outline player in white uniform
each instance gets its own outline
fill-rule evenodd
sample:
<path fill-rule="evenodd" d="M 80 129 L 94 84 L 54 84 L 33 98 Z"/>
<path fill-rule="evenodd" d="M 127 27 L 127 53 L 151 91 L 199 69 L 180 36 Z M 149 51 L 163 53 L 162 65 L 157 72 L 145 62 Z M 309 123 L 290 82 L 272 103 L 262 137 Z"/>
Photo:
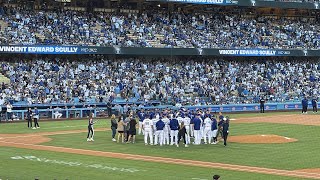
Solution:
<path fill-rule="evenodd" d="M 158 113 L 157 115 L 154 115 L 156 116 L 152 119 L 153 125 L 153 134 L 154 138 L 159 138 L 159 136 L 156 136 L 156 130 L 157 132 L 156 124 L 159 120 L 160 118 L 158 117 L 160 117 Z M 160 141 L 158 141 L 159 139 L 153 141 L 156 143 L 153 145 L 158 145 L 156 144 Z"/>
<path fill-rule="evenodd" d="M 193 123 L 194 113 L 191 113 L 193 114 L 189 117 L 191 118 L 190 125 L 190 136 L 194 138 L 194 124 Z"/>
<path fill-rule="evenodd" d="M 184 118 L 182 118 L 182 114 L 178 113 L 180 114 L 177 116 L 178 123 L 179 121 L 179 125 L 180 127 L 182 123 Z"/>
<path fill-rule="evenodd" d="M 204 120 L 204 136 L 203 134 L 204 138 L 204 143 L 207 144 L 207 139 L 208 137 L 208 142 L 210 145 L 211 141 L 211 134 L 212 136 L 211 129 L 212 122 L 211 119 L 208 117 L 207 116 Z"/>
<path fill-rule="evenodd" d="M 169 145 L 170 141 L 169 138 L 169 134 L 170 130 L 169 123 L 170 122 L 168 118 L 167 118 L 165 115 L 163 119 L 162 117 L 162 121 L 166 124 L 165 125 L 163 132 L 164 136 L 163 140 L 163 144 L 165 144 Z"/>
<path fill-rule="evenodd" d="M 190 143 L 190 125 L 191 119 L 187 116 L 186 115 L 183 119 L 183 123 L 185 127 L 186 131 L 185 137 L 186 139 L 186 146 L 185 144 L 186 148 Z"/>
<path fill-rule="evenodd" d="M 142 127 L 144 131 L 144 137 L 145 145 L 148 145 L 148 140 L 147 142 L 148 135 L 150 140 L 150 145 L 153 145 L 153 121 L 151 119 L 147 118 L 145 118 L 142 124 Z"/>

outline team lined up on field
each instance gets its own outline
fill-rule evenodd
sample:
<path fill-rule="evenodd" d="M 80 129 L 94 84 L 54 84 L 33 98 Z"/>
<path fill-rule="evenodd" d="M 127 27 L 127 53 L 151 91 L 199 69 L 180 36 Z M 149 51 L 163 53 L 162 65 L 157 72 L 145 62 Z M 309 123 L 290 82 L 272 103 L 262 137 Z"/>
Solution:
<path fill-rule="evenodd" d="M 203 139 L 205 144 L 214 144 L 219 143 L 217 139 L 220 133 L 222 138 L 224 138 L 224 144 L 226 147 L 226 142 L 229 131 L 229 118 L 223 116 L 221 112 L 218 114 L 219 123 L 215 116 L 208 111 L 204 112 L 200 111 L 196 112 L 192 112 L 187 110 L 181 109 L 180 111 L 174 112 L 170 110 L 166 110 L 162 112 L 158 111 L 146 111 L 142 110 L 137 113 L 139 120 L 139 127 L 138 134 L 144 134 L 144 141 L 145 145 L 176 145 L 178 148 L 181 139 L 187 148 L 191 143 L 197 145 L 202 144 L 201 140 Z M 111 119 L 111 125 L 113 141 L 125 143 L 123 141 L 135 143 L 136 125 L 137 124 L 132 112 L 126 117 L 120 116 L 118 121 L 116 120 L 114 115 Z M 118 140 L 115 139 L 116 130 L 118 133 Z M 191 142 L 191 137 L 194 140 Z"/>

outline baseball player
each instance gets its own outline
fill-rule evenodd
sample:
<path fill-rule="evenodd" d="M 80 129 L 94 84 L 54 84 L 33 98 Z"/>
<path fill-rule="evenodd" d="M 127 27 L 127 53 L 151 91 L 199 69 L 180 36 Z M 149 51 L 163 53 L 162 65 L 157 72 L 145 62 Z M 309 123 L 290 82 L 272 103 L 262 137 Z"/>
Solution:
<path fill-rule="evenodd" d="M 183 119 L 183 123 L 185 127 L 186 131 L 186 136 L 185 134 L 186 141 L 186 145 L 185 143 L 186 147 L 190 144 L 191 139 L 190 141 L 190 128 L 191 130 L 190 125 L 191 119 L 187 116 L 186 115 Z"/>
<path fill-rule="evenodd" d="M 159 139 L 159 143 L 161 147 L 162 146 L 164 141 L 163 138 L 163 130 L 165 126 L 165 123 L 160 119 L 159 119 L 156 124 L 155 140 L 155 145 L 159 144 L 158 143 L 158 139 Z"/>
<path fill-rule="evenodd" d="M 174 145 L 174 144 L 178 147 L 179 147 L 178 142 L 178 137 L 179 127 L 179 123 L 177 119 L 175 118 L 171 118 L 169 124 L 171 131 L 171 144 L 169 145 Z"/>
<path fill-rule="evenodd" d="M 223 116 L 222 112 L 219 112 L 219 119 L 220 121 L 223 120 L 224 116 Z"/>
<path fill-rule="evenodd" d="M 183 117 L 182 119 L 183 114 L 182 113 L 178 113 L 176 116 L 179 123 L 179 126 L 181 126 L 182 121 L 183 123 Z"/>
<path fill-rule="evenodd" d="M 200 145 L 201 141 L 200 131 L 201 125 L 201 121 L 199 117 L 201 115 L 197 115 L 194 119 L 193 121 L 194 123 L 194 138 L 195 136 L 194 143 L 196 145 Z"/>
<path fill-rule="evenodd" d="M 218 142 L 217 139 L 218 130 L 217 127 L 217 119 L 216 121 L 215 117 L 213 117 L 212 120 L 211 128 L 213 140 L 212 144 L 216 144 Z"/>
<path fill-rule="evenodd" d="M 169 123 L 170 122 L 168 116 L 167 118 L 166 114 L 164 114 L 164 118 L 162 118 L 163 123 L 164 121 L 165 126 L 163 130 L 164 137 L 163 140 L 163 144 L 165 144 L 169 145 L 170 141 L 169 138 L 169 134 L 170 130 Z"/>
<path fill-rule="evenodd" d="M 148 135 L 149 137 L 150 145 L 153 145 L 153 132 L 152 134 L 153 128 L 153 123 L 151 119 L 147 118 L 146 117 L 143 121 L 142 126 L 143 131 L 144 129 L 144 137 L 145 145 L 148 145 L 148 140 L 147 142 Z"/>
<path fill-rule="evenodd" d="M 203 140 L 204 134 L 204 125 L 203 127 L 204 123 L 203 124 L 204 120 L 204 115 L 202 111 L 199 111 L 199 119 L 201 120 L 200 133 L 200 142 L 202 138 Z"/>
<path fill-rule="evenodd" d="M 144 132 L 142 128 L 142 124 L 144 119 L 145 119 L 145 117 L 146 113 L 145 115 L 143 108 L 139 113 L 138 111 L 139 123 L 139 128 L 138 132 L 139 136 L 141 133 L 144 134 Z"/>
<path fill-rule="evenodd" d="M 156 130 L 157 132 L 156 124 L 159 120 L 159 115 L 157 114 L 158 115 L 154 115 L 152 120 L 153 124 L 153 132 L 154 140 L 156 137 Z M 156 141 L 156 140 L 153 142 L 159 142 L 158 141 L 160 139 L 156 139 L 158 140 Z M 158 145 L 156 143 L 153 145 Z M 158 138 L 159 138 L 159 136 L 157 136 Z"/>
<path fill-rule="evenodd" d="M 194 138 L 194 120 L 193 122 L 195 115 L 194 117 L 194 113 L 190 113 L 189 119 L 190 118 L 191 119 L 190 124 L 190 136 Z"/>
<path fill-rule="evenodd" d="M 210 118 L 211 120 L 212 118 L 212 116 L 209 110 L 206 110 L 206 112 L 204 116 L 206 116 Z"/>
<path fill-rule="evenodd" d="M 207 144 L 207 137 L 208 139 L 208 143 L 211 144 L 211 125 L 212 121 L 211 120 L 207 115 L 204 120 L 204 135 L 203 133 L 204 137 L 203 135 L 204 139 L 204 143 Z"/>

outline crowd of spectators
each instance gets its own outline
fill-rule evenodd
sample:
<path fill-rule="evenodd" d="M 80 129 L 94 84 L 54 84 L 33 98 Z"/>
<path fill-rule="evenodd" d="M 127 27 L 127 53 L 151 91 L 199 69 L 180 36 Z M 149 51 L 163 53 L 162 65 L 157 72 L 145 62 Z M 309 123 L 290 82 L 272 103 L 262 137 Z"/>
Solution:
<path fill-rule="evenodd" d="M 102 56 L 82 58 L 81 62 L 63 58 L 34 58 L 27 60 L 17 60 L 1 61 L 2 73 L 10 79 L 11 84 L 2 84 L 0 96 L 2 103 L 6 101 L 33 103 L 48 103 L 105 102 L 121 99 L 126 101 L 141 102 L 147 103 L 154 100 L 175 105 L 196 105 L 242 103 L 255 103 L 259 101 L 260 96 L 264 96 L 270 102 L 298 101 L 305 96 L 310 97 L 318 97 L 320 93 L 320 61 L 316 59 L 312 60 L 284 60 L 272 59 L 264 61 L 257 61 L 253 59 L 248 59 L 196 58 L 158 58 L 154 59 L 136 58 L 124 58 L 118 59 Z"/>
<path fill-rule="evenodd" d="M 75 45 L 106 46 L 139 47 L 179 47 L 186 48 L 190 47 L 213 48 L 239 48 L 288 49 L 320 49 L 320 27 L 319 18 L 298 17 L 294 18 L 273 16 L 264 16 L 240 9 L 236 9 L 232 13 L 221 11 L 218 8 L 209 13 L 194 13 L 179 11 L 169 14 L 168 11 L 146 11 L 138 14 L 130 13 L 111 13 L 99 12 L 91 13 L 67 10 L 47 11 L 34 11 L 16 8 L 0 8 L 0 19 L 9 25 L 3 29 L 1 33 L 0 43 L 5 44 L 52 44 Z"/>

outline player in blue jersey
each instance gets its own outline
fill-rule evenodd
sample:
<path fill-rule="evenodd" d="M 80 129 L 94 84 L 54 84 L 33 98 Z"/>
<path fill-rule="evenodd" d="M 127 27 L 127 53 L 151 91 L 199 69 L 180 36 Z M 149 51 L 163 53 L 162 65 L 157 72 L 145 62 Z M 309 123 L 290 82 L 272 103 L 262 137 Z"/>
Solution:
<path fill-rule="evenodd" d="M 218 142 L 217 139 L 218 128 L 217 127 L 217 121 L 213 115 L 212 120 L 211 129 L 213 140 L 214 141 L 210 144 L 216 144 Z"/>
<path fill-rule="evenodd" d="M 174 145 L 174 144 L 178 147 L 179 147 L 178 142 L 178 137 L 179 127 L 179 123 L 177 119 L 178 118 L 173 117 L 172 119 L 171 117 L 169 124 L 171 131 L 170 136 L 171 134 L 171 144 L 169 145 Z"/>
<path fill-rule="evenodd" d="M 159 119 L 158 117 L 158 120 L 155 125 L 156 126 L 155 139 L 155 145 L 159 144 L 158 143 L 158 139 L 159 139 L 159 143 L 161 147 L 162 146 L 164 142 L 163 137 L 164 139 L 163 129 L 164 131 L 165 124 L 160 117 Z"/>
<path fill-rule="evenodd" d="M 141 132 L 144 136 L 144 130 L 142 128 L 143 120 L 145 119 L 146 115 L 144 112 L 144 109 L 141 109 L 141 111 L 137 113 L 139 120 L 139 128 L 138 133 L 140 136 Z"/>
<path fill-rule="evenodd" d="M 202 122 L 201 124 L 200 114 L 196 116 L 193 120 L 194 126 L 193 124 L 194 132 L 194 144 L 196 145 L 200 145 L 201 141 L 201 136 L 200 129 L 201 131 L 201 126 Z"/>

